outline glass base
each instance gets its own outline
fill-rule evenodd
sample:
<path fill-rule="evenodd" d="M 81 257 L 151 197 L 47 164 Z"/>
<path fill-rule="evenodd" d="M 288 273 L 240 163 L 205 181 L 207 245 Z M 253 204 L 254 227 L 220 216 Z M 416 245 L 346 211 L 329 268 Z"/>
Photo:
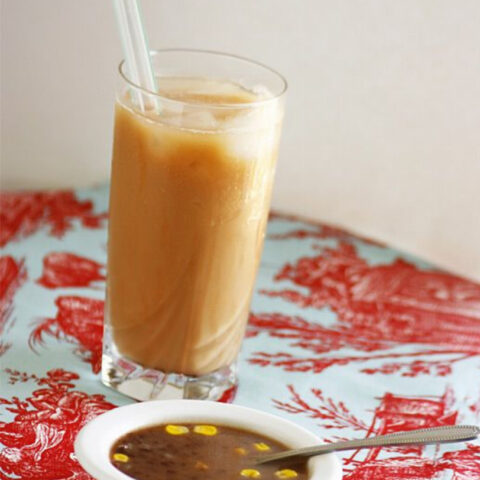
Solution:
<path fill-rule="evenodd" d="M 168 399 L 196 399 L 228 402 L 232 400 L 236 391 L 237 382 L 236 363 L 202 376 L 191 376 L 175 373 L 166 373 L 158 370 L 146 368 L 120 355 L 110 341 L 104 341 L 101 378 L 105 385 L 112 388 L 129 397 L 139 401 Z"/>

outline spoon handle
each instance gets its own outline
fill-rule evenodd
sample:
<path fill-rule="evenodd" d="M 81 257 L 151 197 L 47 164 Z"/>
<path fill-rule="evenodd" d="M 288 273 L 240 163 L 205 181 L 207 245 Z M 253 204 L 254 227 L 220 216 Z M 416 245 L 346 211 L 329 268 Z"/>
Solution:
<path fill-rule="evenodd" d="M 295 457 L 308 457 L 331 452 L 367 448 L 415 445 L 421 445 L 457 442 L 472 440 L 476 438 L 480 435 L 480 428 L 476 426 L 466 425 L 461 425 L 457 426 L 446 426 L 420 429 L 390 434 L 377 436 L 369 438 L 337 442 L 323 445 L 293 450 L 264 456 L 257 458 L 257 464 L 261 464 L 278 460 L 291 459 Z"/>

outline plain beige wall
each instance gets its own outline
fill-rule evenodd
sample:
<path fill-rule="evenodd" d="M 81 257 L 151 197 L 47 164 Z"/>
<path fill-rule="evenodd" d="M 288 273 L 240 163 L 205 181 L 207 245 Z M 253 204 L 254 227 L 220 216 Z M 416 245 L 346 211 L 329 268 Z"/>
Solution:
<path fill-rule="evenodd" d="M 346 226 L 434 260 L 439 264 L 480 279 L 480 0 L 146 0 L 142 2 L 152 47 L 182 46 L 221 50 L 252 57 L 282 71 L 290 82 L 288 110 L 274 198 L 275 207 Z M 93 184 L 106 180 L 109 168 L 114 80 L 116 65 L 121 55 L 110 2 L 95 0 L 2 0 L 1 24 L 1 87 L 2 91 L 1 188 L 44 187 Z"/>

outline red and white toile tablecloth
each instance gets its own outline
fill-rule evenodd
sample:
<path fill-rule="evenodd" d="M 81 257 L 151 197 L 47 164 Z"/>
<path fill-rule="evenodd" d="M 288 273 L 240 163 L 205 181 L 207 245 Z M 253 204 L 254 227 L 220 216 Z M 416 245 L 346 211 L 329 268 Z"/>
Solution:
<path fill-rule="evenodd" d="M 233 402 L 269 411 L 299 423 L 329 441 L 344 438 L 358 438 L 422 427 L 480 422 L 480 285 L 438 270 L 423 261 L 371 241 L 328 226 L 281 215 L 272 215 L 253 301 L 250 321 L 240 358 L 240 383 Z M 101 188 L 90 190 L 0 194 L 0 479 L 49 480 L 90 480 L 75 459 L 71 449 L 76 433 L 88 420 L 118 405 L 132 402 L 99 382 L 104 294 L 108 189 Z M 404 449 L 380 449 L 343 454 L 346 480 L 424 480 L 431 479 L 480 480 L 480 443 Z"/>

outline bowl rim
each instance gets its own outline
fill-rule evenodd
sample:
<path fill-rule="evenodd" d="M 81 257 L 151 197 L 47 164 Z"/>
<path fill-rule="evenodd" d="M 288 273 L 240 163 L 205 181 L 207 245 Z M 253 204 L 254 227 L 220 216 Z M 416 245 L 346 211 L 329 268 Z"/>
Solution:
<path fill-rule="evenodd" d="M 289 420 L 264 411 L 238 405 L 200 400 L 155 400 L 118 407 L 102 414 L 86 424 L 76 436 L 74 444 L 75 455 L 80 464 L 90 475 L 100 480 L 132 480 L 132 478 L 119 471 L 110 463 L 109 456 L 110 448 L 119 437 L 134 430 L 167 422 L 185 423 L 206 422 L 235 426 L 276 438 L 281 437 L 280 441 L 296 446 L 310 446 L 321 441 L 319 437 L 303 427 Z M 331 453 L 312 458 L 309 462 L 309 480 L 340 480 L 342 476 L 341 461 Z"/>

